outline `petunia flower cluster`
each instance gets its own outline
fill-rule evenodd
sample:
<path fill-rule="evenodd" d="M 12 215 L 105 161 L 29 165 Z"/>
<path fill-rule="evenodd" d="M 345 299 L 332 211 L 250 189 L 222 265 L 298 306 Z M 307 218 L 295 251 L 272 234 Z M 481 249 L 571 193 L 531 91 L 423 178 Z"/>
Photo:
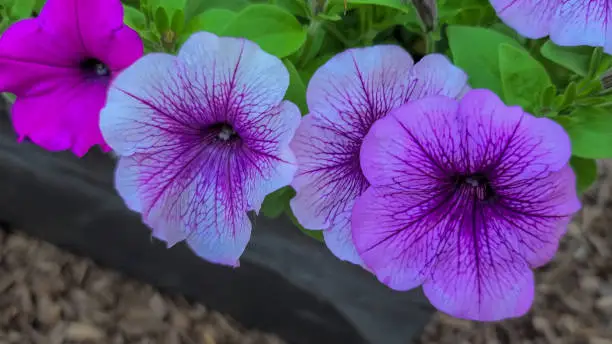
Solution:
<path fill-rule="evenodd" d="M 152 235 L 171 246 L 184 240 L 197 255 L 210 262 L 237 267 L 250 238 L 252 227 L 250 212 L 258 213 L 267 194 L 289 185 L 297 191 L 289 206 L 301 224 L 310 230 L 322 230 L 326 246 L 339 258 L 363 267 L 392 289 L 408 290 L 421 286 L 434 307 L 456 317 L 488 321 L 524 315 L 534 298 L 533 270 L 551 260 L 573 214 L 579 210 L 575 176 L 568 163 L 572 152 L 569 137 L 560 125 L 548 118 L 538 118 L 515 106 L 507 106 L 490 90 L 469 88 L 467 75 L 442 54 L 428 54 L 416 62 L 408 52 L 393 44 L 349 49 L 331 58 L 316 71 L 308 84 L 306 97 L 309 113 L 302 117 L 296 104 L 284 99 L 291 77 L 283 62 L 250 40 L 197 32 L 187 39 L 176 55 L 155 52 L 143 56 L 143 46 L 137 33 L 123 24 L 123 9 L 119 0 L 48 0 L 39 16 L 16 23 L 0 37 L 0 90 L 16 94 L 12 120 L 20 140 L 27 138 L 50 151 L 69 150 L 82 157 L 95 144 L 118 155 L 114 185 L 128 207 L 141 214 Z M 540 37 L 549 33 L 560 42 L 608 46 L 604 40 L 570 41 L 572 22 L 561 30 L 557 21 L 568 20 L 568 1 L 549 1 L 545 11 L 534 11 L 543 1 L 491 1 L 505 20 L 512 24 L 520 14 L 529 23 L 521 33 Z"/>

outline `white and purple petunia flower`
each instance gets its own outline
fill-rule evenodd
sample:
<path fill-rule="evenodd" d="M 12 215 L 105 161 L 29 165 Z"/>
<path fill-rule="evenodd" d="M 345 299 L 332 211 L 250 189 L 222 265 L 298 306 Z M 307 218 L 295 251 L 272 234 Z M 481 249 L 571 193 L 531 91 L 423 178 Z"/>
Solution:
<path fill-rule="evenodd" d="M 432 95 L 459 96 L 465 91 L 467 76 L 442 55 L 436 54 L 428 55 L 416 64 L 408 53 L 397 45 L 378 45 L 373 47 L 350 49 L 332 58 L 314 74 L 307 88 L 307 101 L 310 113 L 304 117 L 291 144 L 298 161 L 298 171 L 292 185 L 297 194 L 291 201 L 291 207 L 298 221 L 306 228 L 323 230 L 326 245 L 339 258 L 357 264 L 362 264 L 351 238 L 350 216 L 354 200 L 370 186 L 360 170 L 359 155 L 362 141 L 373 123 L 384 116 L 391 110 L 409 101 Z"/>
<path fill-rule="evenodd" d="M 577 46 L 581 45 L 600 46 L 608 53 L 612 53 L 612 0 L 490 0 L 500 18 L 507 24 L 523 36 L 534 39 L 540 38 L 550 35 L 551 40 L 555 43 L 562 46 Z"/>
<path fill-rule="evenodd" d="M 459 101 L 447 97 L 437 96 L 415 101 L 398 108 L 376 123 L 366 137 L 361 150 L 361 168 L 371 186 L 356 202 L 352 214 L 353 236 L 357 249 L 365 264 L 383 283 L 396 290 L 407 290 L 422 285 L 426 295 L 435 307 L 455 317 L 484 321 L 492 321 L 524 315 L 531 306 L 534 294 L 534 278 L 532 269 L 547 263 L 553 256 L 572 216 L 581 207 L 576 192 L 575 176 L 568 163 L 571 153 L 569 138 L 560 125 L 547 118 L 537 118 L 517 107 L 506 107 L 497 96 L 488 90 L 471 90 Z"/>
<path fill-rule="evenodd" d="M 236 266 L 250 238 L 251 224 L 248 211 L 258 211 L 266 195 L 290 183 L 296 171 L 295 156 L 288 146 L 302 118 L 295 104 L 282 100 L 289 84 L 289 74 L 281 61 L 250 41 L 236 38 L 219 38 L 211 33 L 195 33 L 184 43 L 177 56 L 155 53 L 143 57 L 117 77 L 111 86 L 107 103 L 101 114 L 101 127 L 104 138 L 120 156 L 116 173 L 116 187 L 130 208 L 141 213 L 146 224 L 152 228 L 154 236 L 172 245 L 183 239 L 202 258 L 215 263 Z"/>

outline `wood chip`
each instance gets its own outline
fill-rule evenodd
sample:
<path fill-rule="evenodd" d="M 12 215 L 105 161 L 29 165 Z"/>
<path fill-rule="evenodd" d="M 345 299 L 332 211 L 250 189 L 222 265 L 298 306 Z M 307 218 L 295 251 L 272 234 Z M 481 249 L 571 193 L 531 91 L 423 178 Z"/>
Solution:
<path fill-rule="evenodd" d="M 98 341 L 104 338 L 104 334 L 102 330 L 90 324 L 75 322 L 69 324 L 65 332 L 66 339 L 74 341 Z"/>
<path fill-rule="evenodd" d="M 9 233 L 0 227 L 0 344 L 237 344 L 284 344 L 277 337 L 246 330 L 229 318 L 208 309 L 202 305 L 190 303 L 181 298 L 165 296 L 150 286 L 128 279 L 113 271 L 102 269 L 86 259 L 63 252 L 48 244 L 30 238 L 16 232 Z"/>

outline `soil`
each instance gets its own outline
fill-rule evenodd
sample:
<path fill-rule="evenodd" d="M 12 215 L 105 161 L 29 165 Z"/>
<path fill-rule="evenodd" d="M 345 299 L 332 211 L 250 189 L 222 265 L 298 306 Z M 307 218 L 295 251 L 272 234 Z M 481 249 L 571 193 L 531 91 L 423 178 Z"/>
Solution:
<path fill-rule="evenodd" d="M 113 271 L 101 268 L 89 260 L 64 252 L 49 244 L 28 237 L 19 233 L 1 229 L 0 234 L 0 344 L 65 344 L 80 343 L 105 344 L 283 344 L 281 340 L 273 335 L 246 330 L 229 318 L 198 304 L 192 304 L 179 297 L 163 295 L 150 286 L 127 278 Z"/>

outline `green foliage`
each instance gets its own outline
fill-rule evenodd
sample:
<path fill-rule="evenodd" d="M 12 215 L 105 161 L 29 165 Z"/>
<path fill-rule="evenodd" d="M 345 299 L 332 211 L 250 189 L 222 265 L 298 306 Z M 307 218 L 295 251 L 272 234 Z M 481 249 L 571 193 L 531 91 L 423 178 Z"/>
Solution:
<path fill-rule="evenodd" d="M 306 31 L 293 15 L 277 6 L 259 4 L 248 6 L 238 13 L 234 19 L 226 26 L 222 33 L 223 36 L 241 37 L 249 39 L 260 45 L 262 49 L 280 58 L 288 56 L 297 51 L 304 43 L 306 39 Z"/>
<path fill-rule="evenodd" d="M 266 196 L 261 208 L 261 212 L 267 217 L 273 218 L 277 218 L 285 212 L 285 209 L 288 205 L 289 200 L 295 196 L 295 191 L 291 187 L 287 186 L 277 190 L 274 192 Z"/>
<path fill-rule="evenodd" d="M 306 102 L 306 87 L 301 77 L 296 68 L 291 61 L 285 59 L 283 62 L 289 72 L 290 78 L 290 84 L 286 93 L 285 98 L 290 101 L 297 105 L 300 110 L 302 115 L 304 115 L 308 112 L 308 108 Z"/>
<path fill-rule="evenodd" d="M 590 159 L 603 159 L 612 157 L 612 113 L 606 109 L 594 107 L 576 108 L 570 115 L 557 117 L 556 119 L 565 129 L 570 137 L 572 145 L 572 154 L 578 157 Z"/>
<path fill-rule="evenodd" d="M 440 24 L 477 26 L 478 25 L 487 26 L 495 21 L 495 13 L 488 0 L 438 0 L 439 18 Z"/>
<path fill-rule="evenodd" d="M 570 160 L 570 164 L 573 170 L 576 175 L 576 183 L 577 191 L 580 195 L 587 190 L 597 179 L 597 165 L 595 159 L 588 159 L 572 156 Z"/>
<path fill-rule="evenodd" d="M 556 45 L 549 40 L 540 48 L 541 55 L 553 62 L 568 69 L 573 72 L 581 76 L 586 76 L 588 72 L 592 53 L 594 49 L 590 47 L 583 46 L 575 47 L 562 47 Z"/>
<path fill-rule="evenodd" d="M 145 30 L 147 24 L 145 15 L 139 10 L 133 7 L 124 4 L 124 23 L 133 29 L 137 31 L 141 31 Z"/>
<path fill-rule="evenodd" d="M 499 47 L 499 63 L 504 99 L 508 105 L 520 105 L 526 110 L 530 112 L 540 103 L 541 94 L 552 85 L 550 78 L 545 68 L 526 51 L 519 47 L 505 43 L 502 43 Z"/>
<path fill-rule="evenodd" d="M 295 217 L 295 216 L 289 207 L 288 206 L 285 210 L 285 213 L 288 218 L 289 217 L 293 224 L 304 234 L 318 241 L 322 242 L 324 241 L 323 232 L 320 230 L 314 230 L 306 229 L 299 223 Z"/>
<path fill-rule="evenodd" d="M 189 21 L 185 30 L 181 38 L 182 43 L 192 34 L 199 31 L 204 31 L 213 33 L 219 35 L 221 35 L 230 22 L 234 20 L 236 16 L 235 12 L 225 9 L 218 8 L 220 9 L 210 9 L 194 17 Z"/>
<path fill-rule="evenodd" d="M 411 0 L 406 1 L 402 0 L 347 0 L 347 4 L 352 5 L 376 5 L 388 7 L 396 9 L 402 11 L 406 11 L 410 8 L 408 4 Z M 343 4 L 345 0 L 331 0 L 330 2 L 333 4 Z"/>
<path fill-rule="evenodd" d="M 522 50 L 521 45 L 513 39 L 494 30 L 480 27 L 456 26 L 449 26 L 447 32 L 451 51 L 454 63 L 461 68 L 468 74 L 469 79 L 468 81 L 473 88 L 487 88 L 493 91 L 500 96 L 504 94 L 501 74 L 500 69 L 500 48 L 502 44 L 506 44 Z"/>

